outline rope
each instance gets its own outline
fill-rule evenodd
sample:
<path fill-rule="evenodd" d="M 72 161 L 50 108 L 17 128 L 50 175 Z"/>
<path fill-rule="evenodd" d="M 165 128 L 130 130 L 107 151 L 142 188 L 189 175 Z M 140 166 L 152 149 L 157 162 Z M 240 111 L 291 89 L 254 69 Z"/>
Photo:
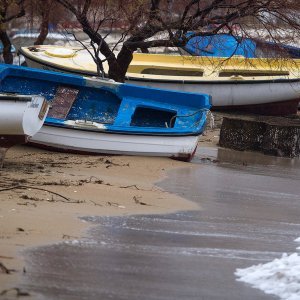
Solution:
<path fill-rule="evenodd" d="M 210 120 L 210 126 L 212 130 L 214 127 L 214 117 L 210 110 L 205 108 L 202 109 L 198 110 L 193 113 L 186 115 L 176 115 L 171 118 L 169 123 L 168 125 L 166 121 L 165 124 L 167 128 L 168 128 L 172 127 L 174 119 L 179 118 L 184 118 L 193 116 L 200 112 L 206 112 L 206 114 L 209 114 Z M 197 124 L 201 121 L 199 119 L 199 121 L 194 123 L 194 126 L 199 125 Z"/>

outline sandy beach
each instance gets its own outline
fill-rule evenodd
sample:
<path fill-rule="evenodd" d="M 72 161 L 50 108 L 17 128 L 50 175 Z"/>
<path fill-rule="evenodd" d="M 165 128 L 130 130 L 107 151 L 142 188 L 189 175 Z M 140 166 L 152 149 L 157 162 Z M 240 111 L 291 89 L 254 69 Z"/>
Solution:
<path fill-rule="evenodd" d="M 51 152 L 26 146 L 16 146 L 8 150 L 4 163 L 4 167 L 0 170 L 0 271 L 0 292 L 16 288 L 21 274 L 26 271 L 22 258 L 22 252 L 25 248 L 54 243 L 69 239 L 80 238 L 90 224 L 84 222 L 78 217 L 95 215 L 104 216 L 139 214 L 158 214 L 169 213 L 184 210 L 195 210 L 200 209 L 199 205 L 162 190 L 155 186 L 155 182 L 162 180 L 171 169 L 178 168 L 194 168 L 192 164 L 181 162 L 166 158 L 125 156 L 90 156 Z M 219 131 L 218 126 L 212 130 L 208 128 L 205 133 L 200 139 L 199 146 L 210 145 L 214 146 L 218 143 Z"/>

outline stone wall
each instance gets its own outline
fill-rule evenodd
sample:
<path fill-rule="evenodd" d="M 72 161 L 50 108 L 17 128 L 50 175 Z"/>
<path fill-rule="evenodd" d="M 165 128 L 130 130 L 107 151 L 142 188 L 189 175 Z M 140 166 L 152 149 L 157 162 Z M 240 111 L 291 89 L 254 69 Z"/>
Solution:
<path fill-rule="evenodd" d="M 222 147 L 238 150 L 258 151 L 266 154 L 293 158 L 294 157 L 300 157 L 300 116 L 298 115 L 282 117 L 247 115 L 236 115 L 234 116 L 224 116 L 221 128 L 219 144 Z"/>

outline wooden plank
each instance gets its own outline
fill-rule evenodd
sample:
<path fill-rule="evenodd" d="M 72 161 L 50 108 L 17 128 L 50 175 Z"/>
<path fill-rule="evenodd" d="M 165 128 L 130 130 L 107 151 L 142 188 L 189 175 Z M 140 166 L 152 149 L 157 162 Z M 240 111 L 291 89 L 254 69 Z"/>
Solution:
<path fill-rule="evenodd" d="M 77 89 L 71 88 L 69 87 L 59 86 L 56 91 L 56 93 L 51 106 L 49 112 L 47 116 L 50 117 L 60 119 L 65 119 L 67 116 L 78 94 L 79 90 Z"/>

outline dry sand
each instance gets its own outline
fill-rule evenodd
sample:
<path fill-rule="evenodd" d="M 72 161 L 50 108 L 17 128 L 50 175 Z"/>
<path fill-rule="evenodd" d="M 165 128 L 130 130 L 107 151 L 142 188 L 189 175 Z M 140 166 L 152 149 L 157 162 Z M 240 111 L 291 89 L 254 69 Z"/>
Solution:
<path fill-rule="evenodd" d="M 200 209 L 197 204 L 164 191 L 155 186 L 155 182 L 164 178 L 169 170 L 182 167 L 187 168 L 194 168 L 193 164 L 181 162 L 166 158 L 117 156 L 89 156 L 50 152 L 25 146 L 17 146 L 8 150 L 3 167 L 0 172 L 0 292 L 17 287 L 20 276 L 24 270 L 24 264 L 22 258 L 22 252 L 25 248 L 53 243 L 68 239 L 79 239 L 90 224 L 85 223 L 78 217 L 82 216 L 103 215 L 154 214 L 176 212 L 174 211 Z M 200 138 L 199 146 L 217 145 L 219 134 L 219 126 L 213 130 L 207 129 L 206 133 Z"/>

